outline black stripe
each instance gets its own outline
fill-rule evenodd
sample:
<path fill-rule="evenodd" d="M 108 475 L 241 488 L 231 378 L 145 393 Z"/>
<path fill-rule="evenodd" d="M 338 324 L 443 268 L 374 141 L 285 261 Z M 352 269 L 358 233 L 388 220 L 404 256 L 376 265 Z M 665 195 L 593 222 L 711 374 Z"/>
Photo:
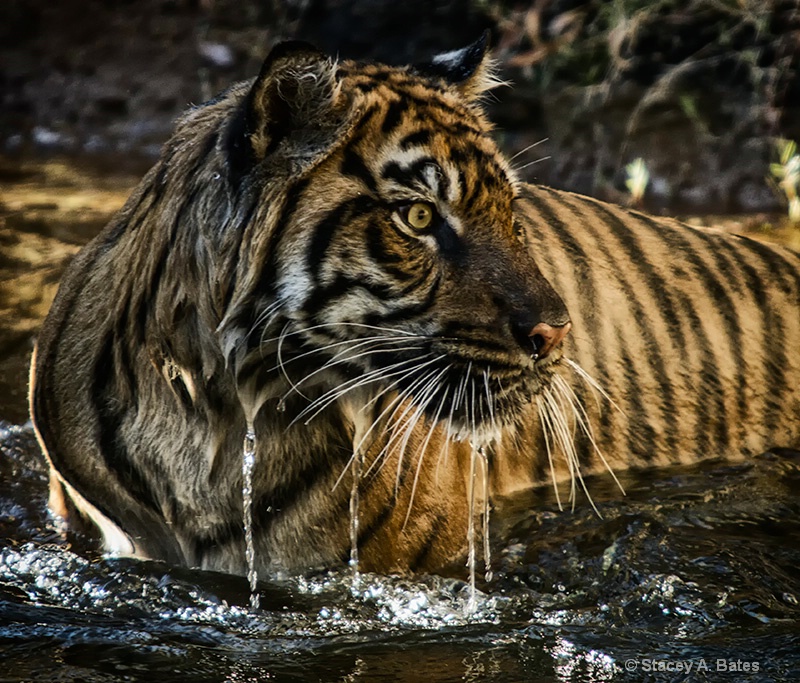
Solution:
<path fill-rule="evenodd" d="M 362 158 L 351 145 L 344 152 L 342 162 L 340 166 L 340 171 L 343 175 L 355 177 L 363 182 L 371 193 L 378 194 L 378 189 L 375 179 L 371 172 L 364 162 Z"/>
<path fill-rule="evenodd" d="M 650 422 L 646 408 L 648 401 L 642 399 L 643 395 L 636 366 L 624 340 L 624 335 L 617 329 L 619 352 L 622 371 L 629 389 L 626 405 L 626 414 L 632 418 L 633 425 L 628 429 L 628 447 L 631 452 L 646 462 L 652 460 L 657 436 Z M 676 418 L 675 413 L 671 415 L 665 415 L 667 425 Z"/>
<path fill-rule="evenodd" d="M 440 533 L 447 526 L 448 518 L 442 513 L 438 513 L 427 531 L 424 542 L 419 547 L 416 553 L 409 563 L 409 570 L 414 573 L 420 571 L 425 565 Z"/>
<path fill-rule="evenodd" d="M 734 366 L 739 370 L 735 381 L 742 390 L 747 384 L 745 373 L 745 361 L 742 350 L 741 324 L 738 315 L 738 308 L 727 292 L 722 281 L 711 273 L 708 267 L 700 257 L 696 248 L 681 231 L 660 225 L 648 216 L 632 211 L 631 216 L 649 228 L 654 235 L 666 238 L 680 250 L 681 257 L 691 264 L 696 276 L 703 284 L 705 292 L 714 302 L 714 306 L 721 314 L 727 338 L 731 340 L 728 349 L 734 359 Z M 718 411 L 716 426 L 717 443 L 726 448 L 730 441 L 729 422 L 724 401 L 724 390 L 717 373 L 711 372 L 707 366 L 703 373 L 713 389 Z M 704 355 L 710 359 L 717 358 L 713 347 L 705 334 L 701 316 L 693 305 L 691 309 L 693 338 L 698 339 L 702 330 Z M 716 245 L 712 235 L 704 235 L 706 243 L 701 246 L 714 250 Z M 702 425 L 698 424 L 698 431 L 707 432 L 708 424 Z M 693 300 L 686 298 L 685 308 L 688 312 Z M 698 238 L 702 235 L 695 233 Z"/>
<path fill-rule="evenodd" d="M 558 217 L 540 193 L 545 188 L 541 187 L 534 189 L 529 187 L 523 190 L 522 198 L 537 212 L 542 223 L 553 239 L 557 240 L 562 248 L 568 252 L 576 278 L 587 292 L 586 300 L 568 301 L 568 309 L 579 311 L 581 319 L 592 320 L 595 314 L 593 302 L 597 300 L 597 288 L 593 269 L 589 265 L 589 258 L 580 244 L 572 234 L 572 228 Z M 593 339 L 594 351 L 594 360 L 597 368 L 598 380 L 602 385 L 609 386 L 609 371 L 606 362 L 607 354 L 601 339 Z M 555 202 L 561 202 L 561 196 L 555 192 Z M 534 224 L 530 227 L 535 232 L 542 229 Z M 603 411 L 603 416 L 607 415 L 608 411 Z"/>
<path fill-rule="evenodd" d="M 627 270 L 629 262 L 619 263 L 603 245 L 603 238 L 595 235 L 597 247 L 615 267 L 618 282 L 625 292 L 627 300 L 634 310 L 634 318 L 638 321 L 646 321 L 647 317 L 639 302 L 634 288 L 623 275 Z M 662 402 L 662 416 L 669 422 L 674 414 L 675 406 L 672 386 L 668 383 L 661 357 L 652 355 L 648 360 L 655 366 L 655 374 L 660 387 L 660 398 Z M 597 221 L 590 219 L 569 200 L 571 196 L 561 194 L 546 188 L 540 188 L 554 195 L 555 200 L 566 206 L 581 222 L 581 228 L 585 229 L 597 223 L 613 228 L 617 218 L 612 214 L 608 213 Z M 626 397 L 631 413 L 637 413 L 640 420 L 647 417 L 641 410 L 640 396 L 641 392 L 637 373 L 626 371 L 626 380 L 635 384 L 630 384 Z M 652 449 L 642 449 L 634 430 L 628 430 L 628 448 L 638 455 L 649 460 L 653 456 Z M 626 358 L 630 355 L 628 346 L 617 322 L 612 320 L 617 340 L 615 345 Z M 640 325 L 635 332 L 646 338 L 648 346 L 656 348 L 657 342 L 651 330 L 645 325 Z M 677 435 L 669 430 L 665 435 L 668 447 L 673 453 L 677 447 Z M 610 418 L 605 410 L 601 417 L 603 427 L 608 428 Z M 581 204 L 582 209 L 592 208 L 585 204 Z M 596 361 L 601 352 L 593 354 Z M 636 253 L 636 249 L 632 249 L 630 253 Z M 597 344 L 597 338 L 593 338 L 593 342 Z"/>
<path fill-rule="evenodd" d="M 261 273 L 256 290 L 263 295 L 272 295 L 275 290 L 275 278 L 277 271 L 277 262 L 278 258 L 277 247 L 292 217 L 297 209 L 303 194 L 310 183 L 310 179 L 304 178 L 290 186 L 286 192 L 279 215 L 271 234 L 265 251 L 267 262 L 261 266 Z M 252 320 L 255 320 L 255 312 L 251 310 Z"/>
<path fill-rule="evenodd" d="M 406 98 L 392 100 L 388 106 L 381 125 L 381 133 L 384 137 L 388 137 L 402 122 L 403 115 L 408 109 L 409 103 Z"/>
<path fill-rule="evenodd" d="M 410 147 L 428 145 L 432 138 L 432 132 L 426 129 L 422 129 L 412 133 L 408 134 L 401 140 L 399 145 L 400 149 L 405 150 L 412 148 Z"/>
<path fill-rule="evenodd" d="M 395 251 L 388 245 L 393 244 L 393 240 L 387 240 L 388 234 L 375 218 L 371 218 L 365 229 L 365 237 L 368 253 L 375 263 L 379 264 L 385 269 L 400 279 L 409 279 L 414 275 L 400 267 L 406 262 L 406 258 Z M 404 242 L 406 247 L 416 245 L 417 241 L 398 230 L 392 230 L 391 237 L 398 237 Z"/>
<path fill-rule="evenodd" d="M 316 324 L 324 324 L 327 315 L 325 309 L 332 305 L 336 300 L 354 290 L 364 290 L 380 301 L 390 301 L 398 294 L 389 284 L 372 282 L 365 278 L 352 278 L 346 275 L 339 273 L 331 283 L 325 286 L 316 287 L 307 300 L 304 309 L 315 320 L 320 312 L 324 313 Z"/>
<path fill-rule="evenodd" d="M 641 321 L 636 331 L 646 338 L 649 348 L 658 349 L 662 346 L 647 323 L 650 314 L 640 304 L 633 285 L 622 275 L 629 270 L 636 270 L 656 297 L 672 339 L 676 340 L 678 349 L 688 348 L 689 343 L 697 342 L 705 358 L 713 357 L 713 351 L 704 331 L 701 320 L 689 299 L 680 295 L 670 283 L 664 279 L 649 259 L 636 234 L 629 225 L 600 202 L 572 195 L 564 195 L 548 190 L 568 204 L 574 202 L 593 209 L 602 215 L 603 220 L 625 251 L 626 261 L 621 264 L 606 251 L 611 262 L 617 264 L 618 281 L 623 288 L 636 320 Z M 700 414 L 695 424 L 695 437 L 699 452 L 707 451 L 710 447 L 707 407 L 715 401 L 720 419 L 717 436 L 723 446 L 728 443 L 724 397 L 719 377 L 709 377 L 707 382 L 702 382 L 698 388 L 699 399 L 696 403 Z M 665 368 L 662 354 L 654 353 L 645 360 L 652 364 L 660 387 L 665 424 L 672 422 L 677 414 L 674 397 L 675 392 Z M 691 338 L 687 338 L 685 326 L 680 323 L 681 318 L 673 293 L 677 296 L 684 314 L 690 321 Z M 664 434 L 670 451 L 677 454 L 677 437 L 673 429 Z M 661 241 L 665 241 L 669 228 L 663 228 L 655 234 Z M 628 214 L 633 218 L 638 218 L 638 214 Z M 587 222 L 587 227 L 593 223 Z"/>
<path fill-rule="evenodd" d="M 793 293 L 797 295 L 800 290 L 800 270 L 797 263 L 793 264 L 789 262 L 783 254 L 762 243 L 749 238 L 737 235 L 738 241 L 742 249 L 758 255 L 760 261 L 765 264 L 765 268 L 772 273 L 780 276 L 782 286 L 785 293 Z"/>
<path fill-rule="evenodd" d="M 161 509 L 155 494 L 143 473 L 131 459 L 125 444 L 117 437 L 121 428 L 124 408 L 119 402 L 114 380 L 116 374 L 114 345 L 115 341 L 113 332 L 107 332 L 93 367 L 92 393 L 98 418 L 98 443 L 101 456 L 107 468 L 117 479 L 120 485 L 136 500 L 161 517 Z M 167 477 L 161 479 L 162 486 L 168 488 Z"/>
<path fill-rule="evenodd" d="M 323 262 L 336 231 L 348 223 L 354 218 L 380 207 L 378 201 L 368 195 L 359 195 L 359 196 L 345 200 L 333 209 L 320 221 L 313 227 L 313 235 L 306 258 L 306 265 L 312 273 L 317 271 L 321 263 Z"/>
<path fill-rule="evenodd" d="M 386 164 L 381 171 L 381 175 L 384 179 L 393 180 L 402 185 L 409 186 L 413 185 L 414 181 L 424 181 L 424 177 L 423 173 L 426 167 L 432 165 L 438 167 L 438 163 L 432 157 L 426 156 L 414 161 L 411 165 L 404 168 L 397 161 L 391 161 Z"/>
<path fill-rule="evenodd" d="M 745 251 L 749 256 L 741 255 L 741 260 L 746 266 L 751 285 L 751 292 L 763 315 L 762 326 L 763 333 L 759 340 L 763 350 L 764 368 L 764 384 L 770 388 L 763 393 L 769 408 L 763 416 L 763 420 L 767 433 L 773 433 L 785 410 L 784 393 L 791 390 L 788 384 L 785 372 L 788 356 L 786 334 L 783 318 L 772 307 L 765 291 L 765 283 L 749 263 L 759 261 L 765 272 L 781 277 L 784 292 L 797 300 L 800 295 L 800 270 L 790 264 L 785 258 L 765 245 L 742 237 L 736 244 L 735 252 Z M 794 289 L 786 282 L 785 275 L 794 280 Z"/>
<path fill-rule="evenodd" d="M 364 319 L 364 323 L 370 325 L 381 325 L 408 319 L 428 312 L 434 304 L 441 284 L 441 276 L 437 273 L 430 287 L 424 300 L 417 303 L 406 306 L 400 307 L 389 313 L 383 314 L 376 312 L 368 314 Z"/>

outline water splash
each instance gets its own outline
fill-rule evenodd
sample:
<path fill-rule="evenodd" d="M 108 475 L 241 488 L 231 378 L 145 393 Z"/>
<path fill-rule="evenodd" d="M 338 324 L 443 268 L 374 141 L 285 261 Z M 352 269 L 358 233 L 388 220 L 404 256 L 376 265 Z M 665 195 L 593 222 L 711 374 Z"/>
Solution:
<path fill-rule="evenodd" d="M 478 476 L 478 466 L 480 466 L 481 483 L 484 506 L 481 518 L 483 543 L 484 547 L 484 577 L 486 581 L 490 581 L 492 577 L 491 566 L 491 555 L 489 539 L 489 513 L 490 507 L 488 489 L 488 459 L 484 447 L 471 444 L 469 496 L 468 547 L 467 567 L 469 568 L 469 578 L 470 596 L 468 606 L 470 612 L 474 611 L 477 605 L 476 586 L 476 565 L 477 543 L 475 523 L 476 483 Z"/>
<path fill-rule="evenodd" d="M 247 431 L 244 438 L 242 467 L 243 481 L 243 519 L 245 535 L 245 554 L 247 566 L 247 577 L 250 589 L 250 608 L 257 611 L 260 606 L 260 599 L 257 590 L 258 575 L 255 563 L 255 549 L 253 537 L 253 522 L 252 518 L 253 488 L 252 478 L 256 459 L 256 437 L 252 425 L 248 424 Z"/>

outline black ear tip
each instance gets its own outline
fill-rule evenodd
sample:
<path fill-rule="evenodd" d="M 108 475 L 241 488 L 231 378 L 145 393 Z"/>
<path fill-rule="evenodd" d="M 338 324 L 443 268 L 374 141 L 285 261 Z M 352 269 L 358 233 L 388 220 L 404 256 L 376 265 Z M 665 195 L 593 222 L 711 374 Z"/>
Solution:
<path fill-rule="evenodd" d="M 415 65 L 414 69 L 417 73 L 430 77 L 441 78 L 453 84 L 457 84 L 465 82 L 477 72 L 487 53 L 490 32 L 487 28 L 482 34 L 481 37 L 466 47 L 437 55 L 430 61 L 422 64 Z"/>

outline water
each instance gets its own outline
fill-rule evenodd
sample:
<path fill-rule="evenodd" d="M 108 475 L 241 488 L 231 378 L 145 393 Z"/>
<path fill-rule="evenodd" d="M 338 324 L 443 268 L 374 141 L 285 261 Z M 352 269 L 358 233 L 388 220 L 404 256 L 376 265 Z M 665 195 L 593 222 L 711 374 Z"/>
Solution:
<path fill-rule="evenodd" d="M 172 567 L 164 564 L 103 557 L 87 538 L 65 538 L 46 512 L 47 473 L 25 413 L 25 368 L 31 340 L 65 260 L 102 224 L 102 206 L 113 209 L 122 193 L 102 186 L 109 180 L 43 170 L 47 186 L 58 190 L 46 197 L 35 173 L 21 175 L 10 192 L 4 187 L 0 212 L 0 561 L 0 682 L 83 682 L 420 681 L 428 683 L 621 680 L 800 681 L 800 458 L 789 454 L 767 455 L 739 464 L 712 462 L 645 473 L 619 473 L 625 497 L 609 475 L 585 480 L 602 518 L 579 491 L 574 511 L 562 511 L 551 488 L 523 492 L 476 515 L 472 546 L 476 562 L 489 532 L 491 574 L 474 571 L 474 593 L 463 561 L 440 577 L 382 577 L 361 573 L 356 583 L 351 568 L 277 581 L 261 575 L 252 591 L 249 578 Z M 476 512 L 487 461 L 477 453 L 474 464 Z M 350 526 L 357 524 L 358 492 L 356 488 Z M 36 200 L 24 204 L 26 191 Z"/>
<path fill-rule="evenodd" d="M 473 611 L 477 604 L 476 580 L 477 552 L 477 537 L 475 525 L 476 511 L 476 501 L 478 497 L 476 490 L 478 471 L 480 471 L 480 497 L 483 502 L 481 519 L 481 536 L 483 541 L 484 569 L 484 580 L 489 583 L 492 578 L 490 536 L 489 524 L 490 518 L 490 500 L 487 494 L 489 480 L 488 475 L 488 459 L 484 447 L 472 444 L 470 463 L 469 506 L 470 512 L 467 537 L 468 544 L 467 565 L 469 573 L 470 599 L 468 608 Z"/>
<path fill-rule="evenodd" d="M 260 606 L 260 601 L 257 589 L 258 581 L 258 575 L 256 567 L 256 556 L 253 535 L 253 517 L 252 513 L 253 497 L 253 474 L 256 462 L 256 437 L 252 426 L 248 425 L 243 444 L 243 454 L 242 467 L 243 485 L 242 489 L 243 499 L 243 523 L 245 535 L 245 554 L 247 566 L 247 576 L 250 589 L 250 606 L 253 611 L 258 610 Z"/>
<path fill-rule="evenodd" d="M 350 502 L 349 506 L 350 518 L 350 538 L 351 546 L 349 563 L 353 573 L 354 586 L 358 586 L 359 580 L 359 571 L 358 566 L 359 560 L 358 549 L 359 519 L 359 488 L 361 481 L 363 459 L 363 455 L 357 447 L 353 455 L 351 466 L 352 472 L 352 480 Z"/>
<path fill-rule="evenodd" d="M 710 675 L 698 680 L 792 681 L 800 671 L 800 577 L 800 461 L 769 455 L 742 465 L 711 463 L 645 475 L 621 474 L 629 495 L 623 499 L 609 478 L 587 478 L 603 519 L 583 500 L 573 512 L 559 512 L 554 494 L 545 488 L 502 501 L 492 513 L 494 546 L 494 576 L 489 582 L 477 577 L 474 597 L 466 577 L 382 577 L 362 573 L 356 586 L 349 567 L 304 578 L 257 582 L 261 609 L 252 611 L 248 579 L 172 567 L 159 563 L 103 558 L 81 538 L 65 542 L 45 512 L 47 479 L 30 426 L 0 426 L 0 530 L 0 681 L 92 681 L 419 680 L 422 671 L 427 681 L 527 681 L 676 680 L 674 673 L 626 672 L 627 661 L 662 663 L 736 661 L 760 663 L 757 674 L 737 672 L 733 678 Z"/>

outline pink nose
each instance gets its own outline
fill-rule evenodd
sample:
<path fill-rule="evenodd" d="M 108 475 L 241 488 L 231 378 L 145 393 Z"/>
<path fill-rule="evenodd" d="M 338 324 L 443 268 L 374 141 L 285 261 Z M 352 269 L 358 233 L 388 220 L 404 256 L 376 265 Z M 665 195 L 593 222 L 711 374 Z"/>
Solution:
<path fill-rule="evenodd" d="M 544 322 L 540 322 L 532 328 L 528 334 L 534 346 L 534 359 L 542 359 L 549 355 L 564 339 L 570 330 L 572 325 L 569 321 L 565 325 L 554 327 Z"/>

